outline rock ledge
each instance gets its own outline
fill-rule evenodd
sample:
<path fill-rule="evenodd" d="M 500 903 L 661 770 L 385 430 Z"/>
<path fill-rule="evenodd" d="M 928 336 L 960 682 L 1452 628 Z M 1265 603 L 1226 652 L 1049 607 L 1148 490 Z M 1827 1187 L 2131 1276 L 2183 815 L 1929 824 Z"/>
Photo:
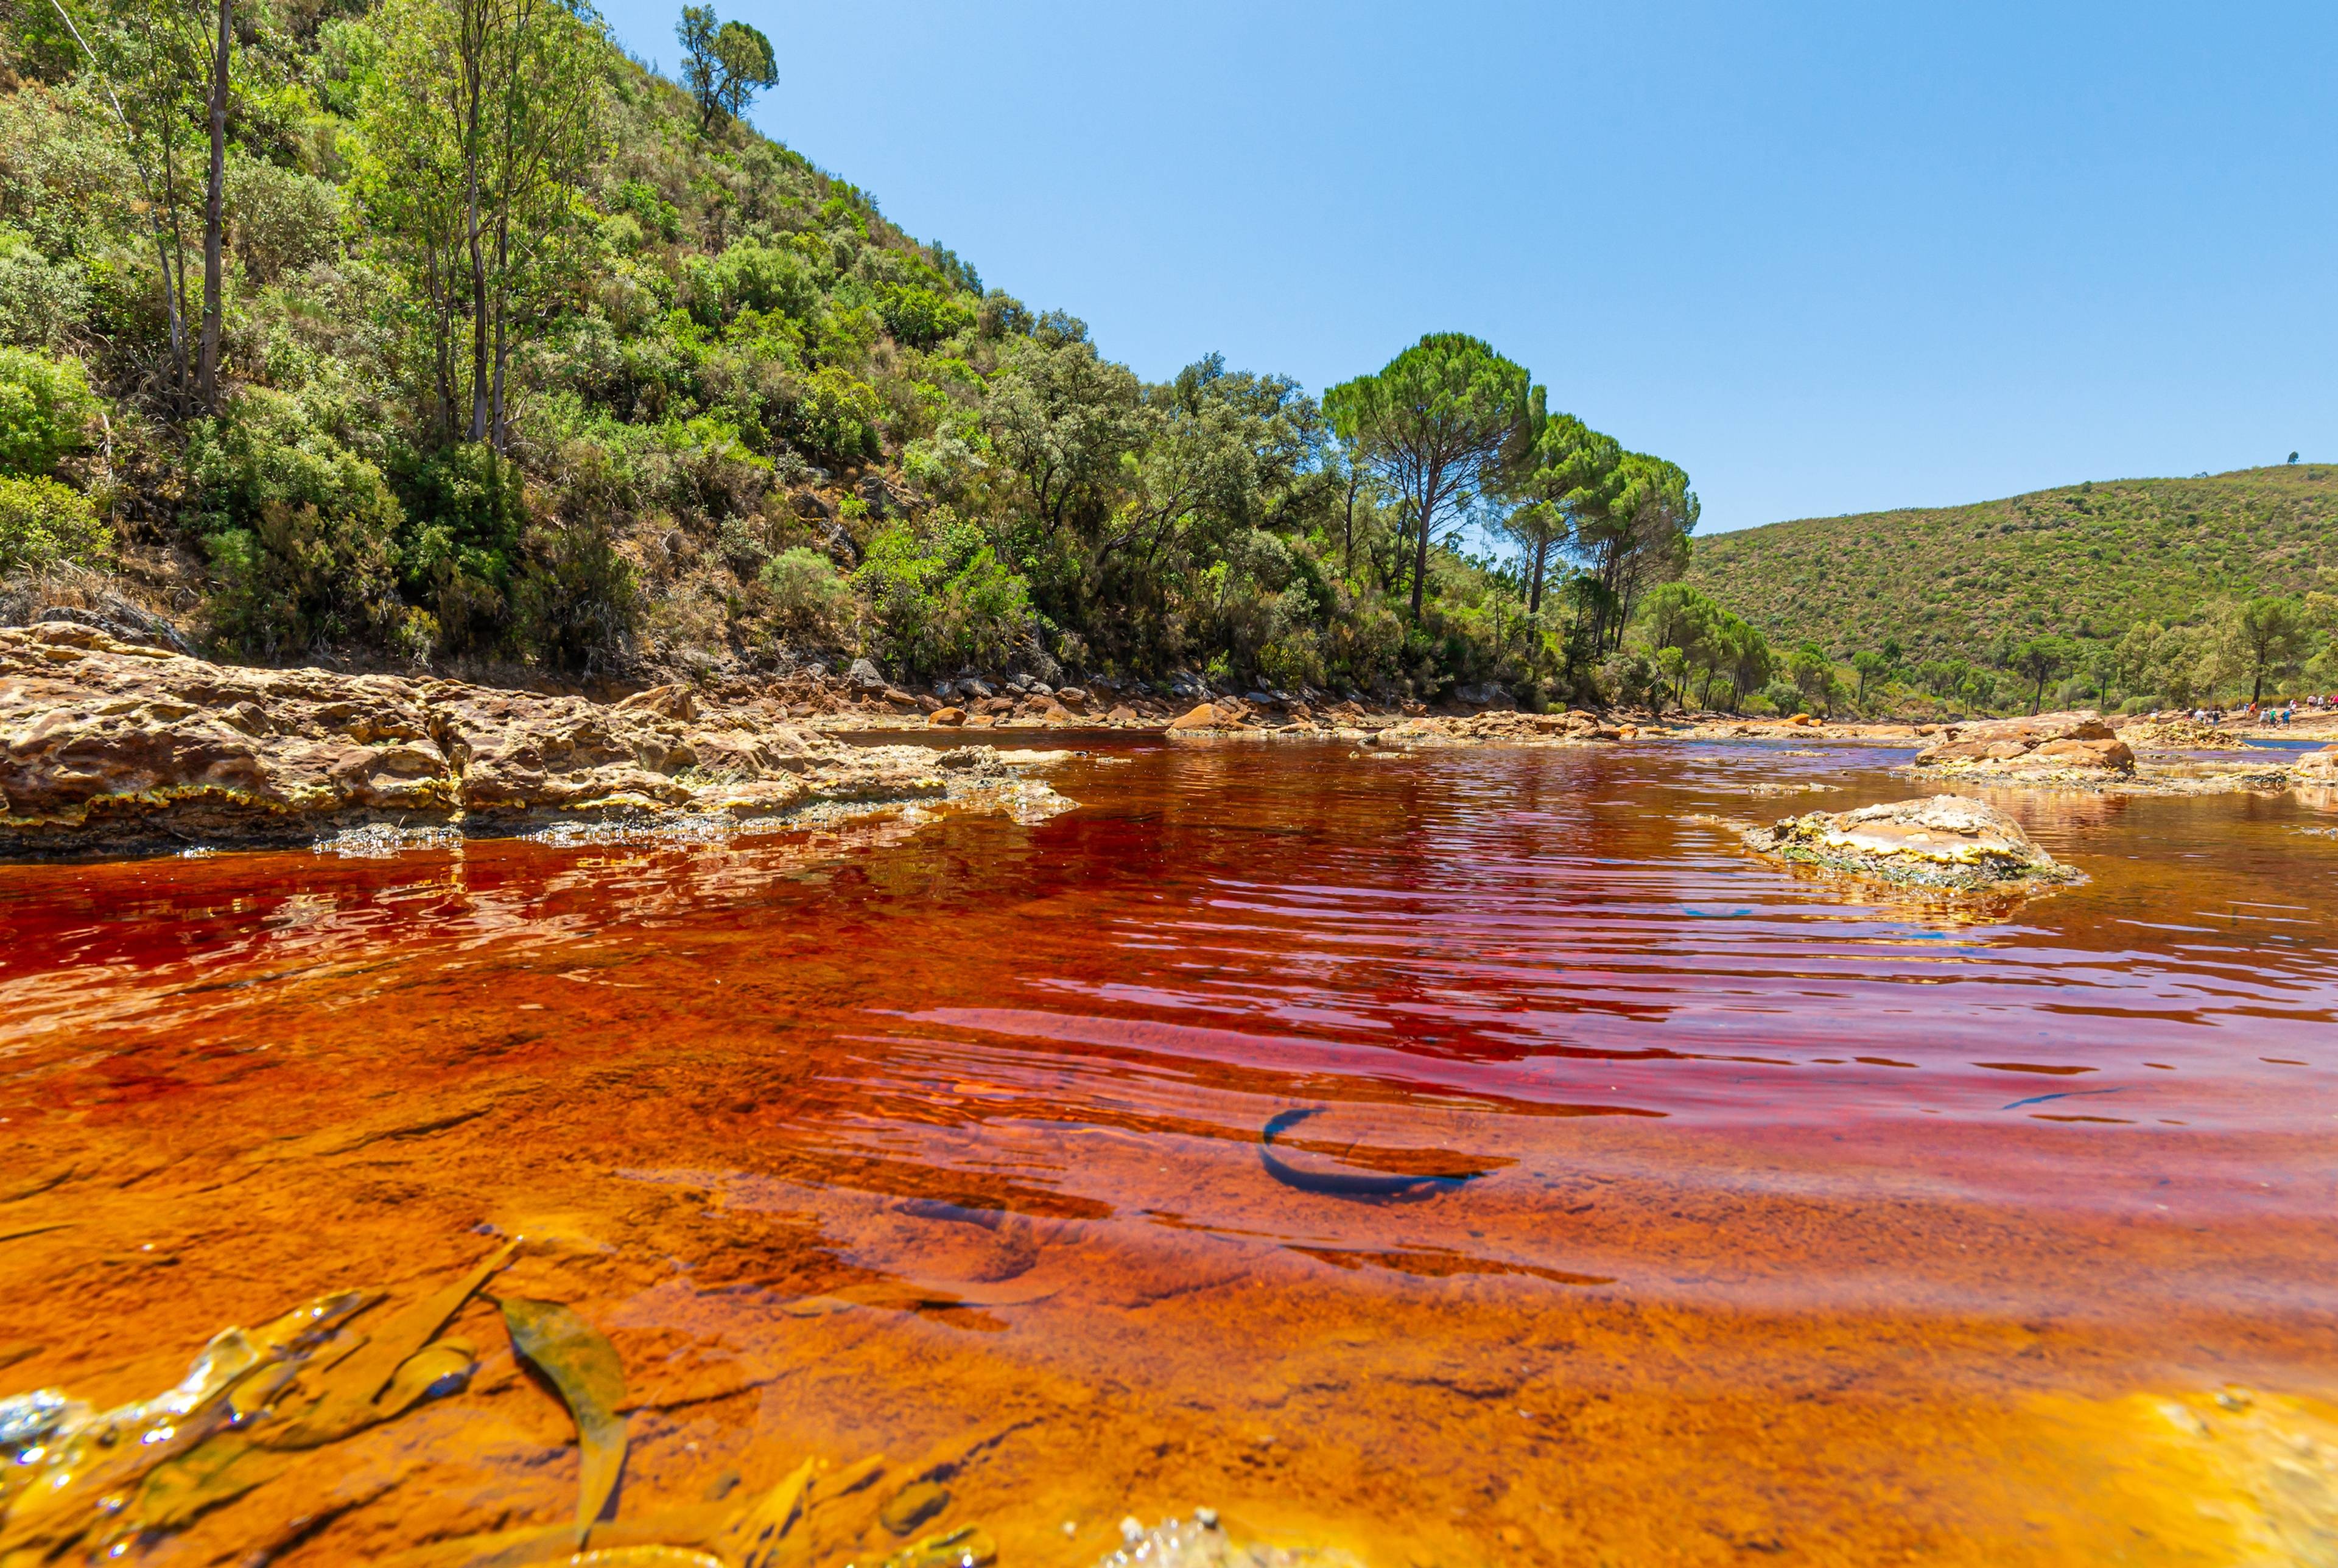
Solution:
<path fill-rule="evenodd" d="M 1016 757 L 978 746 L 940 754 L 917 746 L 857 747 L 792 722 L 771 702 L 702 713 L 689 689 L 660 687 L 614 704 L 425 679 L 234 667 L 121 641 L 101 629 L 64 622 L 0 630 L 0 857 L 134 853 L 205 846 L 314 842 L 353 829 L 452 828 L 467 834 L 522 832 L 558 823 L 771 820 L 814 808 L 929 801 L 1027 814 L 1061 798 L 1016 781 Z"/>

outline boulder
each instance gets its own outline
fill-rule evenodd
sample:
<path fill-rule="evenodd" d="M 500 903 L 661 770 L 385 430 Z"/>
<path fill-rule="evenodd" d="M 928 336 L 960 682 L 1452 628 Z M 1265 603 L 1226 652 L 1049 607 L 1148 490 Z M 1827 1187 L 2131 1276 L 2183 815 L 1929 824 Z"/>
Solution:
<path fill-rule="evenodd" d="M 1129 724 L 1138 722 L 1140 718 L 1135 710 L 1125 704 L 1118 704 L 1112 708 L 1106 716 L 1106 722 L 1115 725 Z"/>
<path fill-rule="evenodd" d="M 1956 740 L 2017 742 L 2028 749 L 2049 740 L 2061 739 L 2106 740 L 2115 738 L 2115 731 L 2096 710 L 2078 710 L 1959 723 L 1950 728 Z"/>
<path fill-rule="evenodd" d="M 962 725 L 968 717 L 963 710 L 956 707 L 942 707 L 928 714 L 928 722 L 932 726 L 951 727 Z"/>
<path fill-rule="evenodd" d="M 2125 742 L 2116 738 L 2072 738 L 2049 740 L 2029 753 L 2029 757 L 2058 766 L 2127 771 L 2134 770 L 2135 754 Z"/>
<path fill-rule="evenodd" d="M 1781 860 L 1901 886 L 1969 891 L 2073 881 L 2078 875 L 2039 848 L 2009 815 L 1983 802 L 1951 793 L 1869 807 L 1841 814 L 1812 813 L 1746 832 L 1745 842 L 1757 852 Z"/>
<path fill-rule="evenodd" d="M 849 684 L 864 692 L 881 693 L 887 690 L 889 683 L 871 661 L 864 657 L 854 660 L 850 668 L 846 679 Z"/>
<path fill-rule="evenodd" d="M 2127 774 L 2135 770 L 2135 753 L 2094 710 L 2075 710 L 1948 726 L 1942 738 L 1919 753 L 1914 760 L 1919 769 L 2036 775 L 2058 773 Z"/>
<path fill-rule="evenodd" d="M 2338 744 L 2333 744 L 2305 755 L 2296 763 L 2294 772 L 2299 780 L 2319 785 L 2338 783 Z"/>
<path fill-rule="evenodd" d="M 1220 727 L 1227 720 L 1212 703 L 1203 702 L 1170 722 L 1167 728 L 1171 732 L 1185 732 L 1205 730 Z"/>

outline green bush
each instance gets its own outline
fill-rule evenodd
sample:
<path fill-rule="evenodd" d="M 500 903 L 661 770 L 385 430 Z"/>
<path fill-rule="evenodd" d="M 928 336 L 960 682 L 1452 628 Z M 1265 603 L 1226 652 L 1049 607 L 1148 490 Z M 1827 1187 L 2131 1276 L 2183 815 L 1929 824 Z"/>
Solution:
<path fill-rule="evenodd" d="M 0 473 L 34 476 L 51 475 L 61 458 L 86 444 L 86 426 L 99 409 L 80 364 L 18 348 L 0 348 Z"/>
<path fill-rule="evenodd" d="M 50 478 L 0 476 L 0 573 L 26 568 L 40 569 L 64 563 L 92 564 L 103 557 L 110 546 L 110 535 L 86 496 Z"/>
<path fill-rule="evenodd" d="M 819 286 L 810 264 L 793 251 L 765 247 L 748 240 L 733 245 L 714 257 L 693 256 L 686 264 L 684 277 L 692 315 L 703 326 L 717 327 L 746 310 L 775 312 L 800 319 L 812 311 L 820 299 Z"/>
<path fill-rule="evenodd" d="M 399 548 L 401 576 L 408 596 L 433 608 L 440 644 L 456 650 L 482 650 L 499 639 L 507 619 L 507 593 L 518 556 L 524 516 L 521 476 L 516 467 L 483 443 L 463 445 L 421 457 L 399 468 L 398 486 L 408 520 Z"/>
<path fill-rule="evenodd" d="M 396 619 L 395 551 L 404 514 L 379 471 L 316 425 L 296 398 L 265 388 L 246 388 L 235 397 L 221 418 L 194 422 L 187 458 L 193 525 L 211 557 L 218 582 L 211 607 L 217 635 L 245 652 L 271 658 L 384 631 Z"/>
<path fill-rule="evenodd" d="M 400 610 L 393 595 L 393 561 L 388 538 L 361 517 L 324 513 L 314 504 L 268 503 L 251 526 L 223 529 L 205 537 L 215 584 L 209 606 L 215 635 L 243 652 L 273 661 L 351 639 L 374 640 L 396 623 Z"/>
<path fill-rule="evenodd" d="M 526 561 L 511 593 L 518 634 L 528 652 L 544 662 L 571 672 L 586 673 L 621 655 L 639 616 L 640 607 L 631 567 L 614 549 L 605 531 L 588 522 L 567 522 L 530 529 L 525 540 Z"/>
<path fill-rule="evenodd" d="M 881 291 L 879 311 L 889 332 L 900 343 L 923 350 L 959 333 L 975 324 L 976 308 L 970 300 L 926 288 L 893 286 Z"/>
<path fill-rule="evenodd" d="M 811 640 L 833 640 L 850 622 L 852 602 L 850 591 L 828 557 L 809 548 L 792 547 L 763 563 L 759 580 L 771 598 L 775 617 L 785 630 Z"/>
<path fill-rule="evenodd" d="M 780 423 L 784 435 L 809 454 L 834 461 L 850 462 L 875 456 L 878 450 L 876 425 L 883 405 L 875 388 L 841 369 L 825 366 L 803 379 Z"/>
<path fill-rule="evenodd" d="M 87 291 L 78 267 L 68 263 L 52 263 L 16 231 L 0 227 L 0 342 L 39 347 L 53 343 L 83 317 L 88 307 Z"/>
<path fill-rule="evenodd" d="M 902 524 L 890 524 L 878 532 L 851 581 L 868 605 L 870 650 L 880 661 L 916 674 L 941 672 L 965 666 L 996 667 L 1029 637 L 1036 623 L 1027 581 L 1000 564 L 978 529 L 942 509 L 923 535 Z"/>
<path fill-rule="evenodd" d="M 338 187 L 315 177 L 263 162 L 238 160 L 228 166 L 227 195 L 236 255 L 256 281 L 268 282 L 337 253 L 340 245 L 341 200 Z"/>

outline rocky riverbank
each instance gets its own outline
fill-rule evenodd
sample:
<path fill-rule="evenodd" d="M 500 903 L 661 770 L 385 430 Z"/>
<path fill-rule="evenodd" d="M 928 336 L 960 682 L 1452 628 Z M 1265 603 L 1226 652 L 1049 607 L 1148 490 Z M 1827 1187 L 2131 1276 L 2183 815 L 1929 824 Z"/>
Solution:
<path fill-rule="evenodd" d="M 2338 747 L 2304 754 L 2258 748 L 2231 747 L 2232 755 L 2205 759 L 2196 756 L 2196 738 L 2186 731 L 2136 726 L 2117 730 L 2099 714 L 2084 710 L 1944 726 L 1908 769 L 1918 779 L 1983 785 L 2129 794 L 2182 795 L 2281 792 L 2294 788 L 2338 782 Z"/>
<path fill-rule="evenodd" d="M 221 666 L 73 622 L 0 630 L 0 855 L 149 852 L 203 846 L 311 842 L 353 829 L 443 829 L 498 834 L 568 823 L 783 822 L 816 808 L 874 808 L 916 801 L 1041 816 L 1063 804 L 1046 785 L 1022 776 L 1038 764 L 987 747 L 854 746 L 797 720 L 789 705 L 771 698 L 712 709 L 683 687 L 653 688 L 613 703 L 432 680 Z"/>

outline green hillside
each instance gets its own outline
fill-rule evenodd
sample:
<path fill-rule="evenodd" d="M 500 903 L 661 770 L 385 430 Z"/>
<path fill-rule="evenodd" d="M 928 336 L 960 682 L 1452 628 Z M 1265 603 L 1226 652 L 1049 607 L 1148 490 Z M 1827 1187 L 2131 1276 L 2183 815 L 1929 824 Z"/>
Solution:
<path fill-rule="evenodd" d="M 2242 470 L 2206 477 L 2089 483 L 1969 505 L 1785 522 L 1699 540 L 1688 580 L 1788 646 L 1810 640 L 1842 656 L 1897 640 L 1911 659 L 1986 659 L 2009 636 L 2116 637 L 2137 622 L 2188 622 L 2222 601 L 2264 593 L 2299 593 L 2338 579 L 2338 465 L 2300 465 Z"/>
<path fill-rule="evenodd" d="M 1077 318 L 987 287 L 965 260 L 890 221 L 869 194 L 750 128 L 742 115 L 775 81 L 784 46 L 700 5 L 678 8 L 679 81 L 626 56 L 590 8 L 495 0 L 0 0 L 0 624 L 55 613 L 152 620 L 219 658 L 422 667 L 485 679 L 718 679 L 874 662 L 888 679 L 950 680 L 968 671 L 1433 694 L 1492 681 L 1554 701 L 1595 701 L 1637 592 L 1674 572 L 1697 514 L 1687 474 L 1554 410 L 1527 368 L 1471 337 L 1390 325 L 1388 366 L 1313 397 L 1289 377 L 1232 368 L 1215 353 L 1150 385 L 1107 356 Z M 1441 543 L 1482 498 L 1523 504 L 1532 578 Z M 1555 611 L 1579 566 L 1587 613 Z"/>

